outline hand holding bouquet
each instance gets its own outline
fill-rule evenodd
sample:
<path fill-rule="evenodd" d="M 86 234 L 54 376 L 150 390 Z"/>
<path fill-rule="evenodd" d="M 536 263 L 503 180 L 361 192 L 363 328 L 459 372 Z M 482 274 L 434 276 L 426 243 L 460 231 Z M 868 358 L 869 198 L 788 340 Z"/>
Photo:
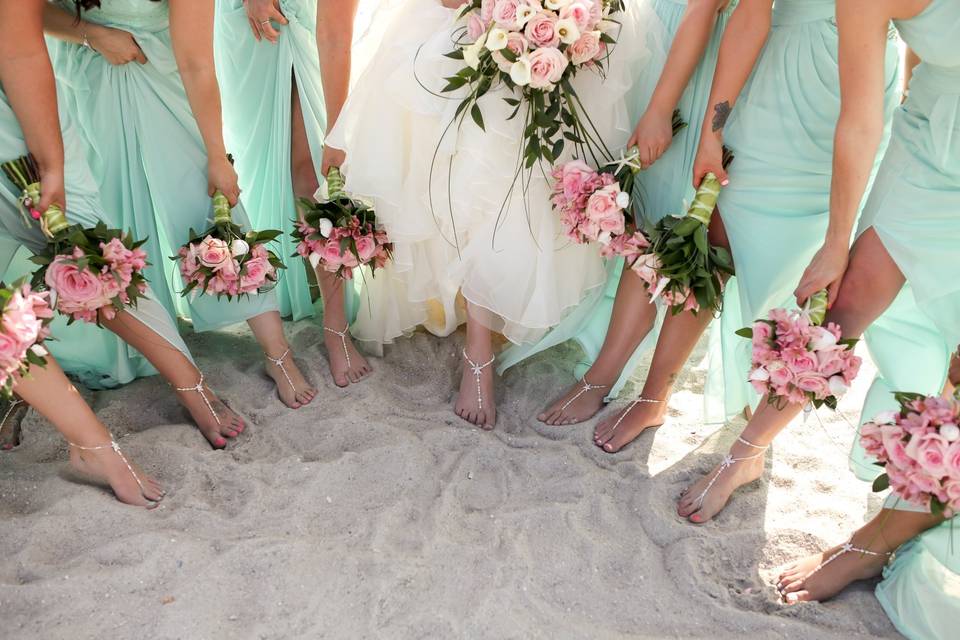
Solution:
<path fill-rule="evenodd" d="M 45 250 L 30 259 L 42 267 L 33 275 L 33 287 L 39 288 L 45 285 L 55 293 L 56 307 L 62 313 L 69 316 L 71 322 L 78 320 L 98 324 L 101 316 L 110 320 L 127 306 L 135 306 L 138 299 L 145 293 L 147 282 L 142 272 L 147 264 L 146 255 L 140 248 L 144 241 L 135 241 L 131 235 L 118 229 L 109 229 L 103 222 L 90 229 L 70 224 L 62 210 L 56 205 L 41 213 L 33 208 L 40 198 L 39 170 L 31 155 L 2 164 L 2 169 L 9 179 L 24 192 L 21 202 L 30 215 L 26 220 L 28 225 L 37 221 L 48 240 Z"/>
<path fill-rule="evenodd" d="M 11 286 L 0 285 L 0 308 L 2 312 L 0 323 L 0 394 L 8 398 L 12 398 L 14 377 L 26 374 L 31 365 L 44 366 L 47 353 L 41 343 L 49 334 L 48 325 L 53 315 L 48 299 L 49 292 L 34 292 L 28 284 L 22 282 Z"/>
<path fill-rule="evenodd" d="M 737 334 L 752 340 L 753 347 L 752 366 L 749 379 L 757 393 L 766 394 L 770 403 L 786 402 L 804 405 L 806 410 L 824 405 L 836 410 L 838 398 L 847 390 L 859 371 L 862 360 L 852 352 L 856 340 L 842 340 L 840 327 L 833 323 L 823 326 L 826 313 L 827 294 L 825 290 L 811 297 L 803 311 L 771 310 L 767 319 L 756 321 L 752 328 L 741 329 Z"/>
<path fill-rule="evenodd" d="M 188 242 L 182 246 L 172 259 L 179 262 L 179 269 L 185 285 L 182 295 L 186 296 L 192 293 L 215 295 L 219 298 L 225 296 L 229 299 L 269 291 L 276 283 L 278 278 L 277 271 L 285 267 L 280 258 L 266 248 L 266 243 L 275 240 L 282 232 L 274 230 L 243 232 L 240 226 L 233 222 L 230 205 L 223 193 L 216 191 L 213 197 L 213 225 L 199 234 L 190 229 Z"/>
<path fill-rule="evenodd" d="M 352 279 L 354 267 L 369 265 L 372 273 L 385 266 L 391 255 L 392 247 L 385 232 L 377 228 L 375 211 L 366 203 L 349 197 L 343 192 L 344 182 L 338 167 L 331 167 L 327 176 L 328 199 L 315 203 L 306 199 L 299 200 L 302 218 L 295 223 L 296 228 L 292 234 L 298 242 L 296 254 L 307 259 L 314 269 L 320 264 L 324 270 L 335 273 L 342 279 Z"/>
<path fill-rule="evenodd" d="M 907 501 L 928 508 L 931 513 L 949 518 L 960 511 L 960 418 L 960 401 L 934 396 L 926 397 L 921 394 L 903 392 L 894 394 L 900 405 L 900 412 L 887 412 L 862 425 L 860 432 L 861 443 L 868 454 L 874 456 L 886 471 L 874 481 L 873 489 L 879 492 L 891 487 L 893 493 Z"/>

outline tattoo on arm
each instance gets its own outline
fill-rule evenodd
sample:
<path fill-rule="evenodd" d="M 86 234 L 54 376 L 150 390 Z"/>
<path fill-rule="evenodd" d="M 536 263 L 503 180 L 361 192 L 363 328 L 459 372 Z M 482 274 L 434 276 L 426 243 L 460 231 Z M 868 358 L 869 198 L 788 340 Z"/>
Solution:
<path fill-rule="evenodd" d="M 724 101 L 715 105 L 714 106 L 714 115 L 712 121 L 712 131 L 715 132 L 723 128 L 731 112 L 731 107 L 729 101 Z"/>

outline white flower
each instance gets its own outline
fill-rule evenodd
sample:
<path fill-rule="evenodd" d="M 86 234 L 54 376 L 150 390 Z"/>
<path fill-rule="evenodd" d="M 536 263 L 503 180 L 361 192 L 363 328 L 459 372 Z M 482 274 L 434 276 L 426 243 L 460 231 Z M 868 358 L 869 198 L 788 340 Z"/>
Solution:
<path fill-rule="evenodd" d="M 486 39 L 486 48 L 491 51 L 498 51 L 504 49 L 508 43 L 508 33 L 503 29 L 495 27 L 496 28 L 491 29 Z"/>
<path fill-rule="evenodd" d="M 232 256 L 237 257 L 244 255 L 248 252 L 250 248 L 248 244 L 243 239 L 237 238 L 232 241 L 230 247 L 231 252 Z"/>
<path fill-rule="evenodd" d="M 606 20 L 601 20 L 596 24 L 595 28 L 602 33 L 606 33 L 614 30 L 620 27 L 617 22 Z"/>
<path fill-rule="evenodd" d="M 849 388 L 843 377 L 839 375 L 834 375 L 829 380 L 829 388 L 832 395 L 838 397 L 844 394 Z"/>
<path fill-rule="evenodd" d="M 617 194 L 616 201 L 616 205 L 622 209 L 626 209 L 630 203 L 630 196 L 627 192 L 621 191 Z"/>
<path fill-rule="evenodd" d="M 758 367 L 751 372 L 749 376 L 749 381 L 759 381 L 764 382 L 768 381 L 770 377 L 769 373 L 766 369 L 762 367 Z"/>
<path fill-rule="evenodd" d="M 814 329 L 813 336 L 810 343 L 810 347 L 814 350 L 819 351 L 829 349 L 833 347 L 837 344 L 837 339 L 835 335 L 823 327 L 818 327 Z"/>
<path fill-rule="evenodd" d="M 960 427 L 953 423 L 946 423 L 941 426 L 939 432 L 942 437 L 949 442 L 952 442 L 960 439 Z"/>
<path fill-rule="evenodd" d="M 531 65 L 528 56 L 524 55 L 514 62 L 510 69 L 510 76 L 513 82 L 519 86 L 524 86 L 528 85 L 531 79 Z"/>
<path fill-rule="evenodd" d="M 42 358 L 48 355 L 48 351 L 40 344 L 35 344 L 30 347 L 30 351 L 34 353 L 37 356 Z"/>
<path fill-rule="evenodd" d="M 565 7 L 570 4 L 573 0 L 545 0 L 544 4 L 546 8 L 557 11 Z"/>
<path fill-rule="evenodd" d="M 516 17 L 516 22 L 518 26 L 518 29 L 522 29 L 530 19 L 531 19 L 538 13 L 532 6 L 525 4 L 517 6 Z"/>
<path fill-rule="evenodd" d="M 309 255 L 308 259 L 313 269 L 316 269 L 321 259 L 320 253 L 313 252 Z"/>
<path fill-rule="evenodd" d="M 598 238 L 598 242 L 602 245 L 607 246 L 611 241 L 613 235 L 609 232 L 606 231 L 599 234 Z"/>
<path fill-rule="evenodd" d="M 329 238 L 331 232 L 333 228 L 333 223 L 329 219 L 325 218 L 321 218 L 318 223 L 318 230 L 322 237 Z"/>
<path fill-rule="evenodd" d="M 555 27 L 557 35 L 560 37 L 562 43 L 570 45 L 576 42 L 580 37 L 580 31 L 575 21 L 569 18 L 558 20 Z"/>
<path fill-rule="evenodd" d="M 893 424 L 896 422 L 896 418 L 899 414 L 899 411 L 887 410 L 889 411 L 884 411 L 875 416 L 873 423 L 880 425 L 889 424 Z"/>
<path fill-rule="evenodd" d="M 464 61 L 471 68 L 476 69 L 479 65 L 479 56 L 486 43 L 487 34 L 483 34 L 477 41 L 463 49 Z"/>

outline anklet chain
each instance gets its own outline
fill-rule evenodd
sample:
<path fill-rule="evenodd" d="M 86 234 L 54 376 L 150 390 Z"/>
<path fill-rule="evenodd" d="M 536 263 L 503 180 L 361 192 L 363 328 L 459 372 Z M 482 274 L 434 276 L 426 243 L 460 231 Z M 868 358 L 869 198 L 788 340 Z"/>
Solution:
<path fill-rule="evenodd" d="M 15 409 L 19 405 L 24 403 L 24 401 L 20 399 L 15 399 L 10 400 L 10 404 L 2 419 L 0 419 L 0 427 L 2 427 Z"/>
<path fill-rule="evenodd" d="M 562 406 L 560 410 L 561 412 L 565 411 L 570 404 L 571 404 L 584 394 L 592 390 L 607 388 L 610 385 L 594 385 L 589 383 L 584 375 L 580 382 L 581 382 L 581 388 L 575 395 Z"/>
<path fill-rule="evenodd" d="M 893 552 L 876 552 L 854 546 L 851 539 L 844 543 L 839 550 L 834 553 L 826 560 L 815 568 L 811 573 L 807 575 L 805 579 L 808 579 L 838 558 L 847 553 L 854 552 L 872 556 L 890 556 Z"/>
<path fill-rule="evenodd" d="M 491 365 L 495 361 L 495 356 L 485 363 L 480 365 L 471 360 L 464 347 L 462 351 L 463 357 L 469 365 L 475 378 L 477 390 L 478 404 L 479 411 L 483 409 L 483 401 L 481 389 L 481 384 L 480 380 L 483 369 Z"/>
<path fill-rule="evenodd" d="M 757 454 L 737 458 L 728 453 L 721 462 L 720 467 L 711 479 L 707 486 L 697 499 L 697 507 L 698 511 L 702 507 L 705 497 L 712 488 L 724 471 L 738 462 L 747 461 L 759 458 L 763 456 L 770 445 L 762 446 L 756 445 L 748 441 L 741 436 L 737 436 L 737 441 L 752 448 L 760 450 Z"/>
<path fill-rule="evenodd" d="M 140 488 L 143 495 L 145 488 L 142 482 L 122 452 L 117 442 L 111 438 L 110 443 L 91 447 L 82 446 L 68 441 L 69 445 L 83 451 L 94 451 L 108 449 L 112 449 L 121 459 L 128 469 Z M 151 500 L 150 502 L 156 502 Z"/>
<path fill-rule="evenodd" d="M 347 346 L 346 337 L 349 333 L 349 322 L 343 331 L 338 331 L 328 327 L 324 326 L 324 330 L 340 337 L 348 368 L 348 369 L 352 368 L 350 355 Z"/>
<path fill-rule="evenodd" d="M 176 387 L 175 390 L 181 392 L 198 392 L 205 403 L 208 409 L 215 419 L 218 425 L 222 425 L 220 418 L 214 409 L 204 390 L 204 375 L 201 371 L 199 381 L 195 386 L 182 388 Z"/>
<path fill-rule="evenodd" d="M 273 358 L 265 353 L 265 356 L 270 362 L 279 367 L 284 376 L 291 387 L 295 395 L 297 394 L 297 389 L 287 371 L 283 363 L 290 353 L 289 347 L 279 358 Z"/>
<path fill-rule="evenodd" d="M 622 412 L 612 428 L 611 432 L 615 431 L 620 425 L 629 413 L 639 404 L 646 403 L 655 404 L 665 402 L 662 400 L 649 399 L 641 396 L 632 401 L 626 410 Z"/>

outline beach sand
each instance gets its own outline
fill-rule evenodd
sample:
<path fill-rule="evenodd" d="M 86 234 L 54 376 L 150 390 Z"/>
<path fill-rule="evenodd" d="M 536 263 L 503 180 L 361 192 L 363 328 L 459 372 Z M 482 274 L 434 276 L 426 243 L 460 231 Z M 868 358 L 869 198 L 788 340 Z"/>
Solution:
<path fill-rule="evenodd" d="M 508 372 L 499 387 L 499 424 L 492 434 L 468 426 L 451 413 L 462 335 L 443 340 L 421 333 L 388 348 L 370 381 L 341 390 L 334 387 L 326 368 L 320 327 L 308 320 L 287 326 L 298 358 L 322 392 L 313 404 L 296 412 L 283 408 L 263 374 L 259 350 L 247 332 L 192 335 L 187 339 L 213 386 L 252 424 L 226 451 L 211 451 L 180 410 L 173 395 L 159 378 L 143 379 L 118 390 L 87 395 L 127 452 L 169 489 L 161 508 L 151 512 L 117 503 L 106 490 L 66 480 L 66 445 L 51 427 L 31 411 L 19 449 L 0 456 L 0 638 L 186 638 L 805 638 L 898 637 L 873 596 L 871 583 L 855 586 L 827 604 L 780 605 L 771 583 L 780 564 L 843 540 L 881 502 L 847 470 L 846 453 L 853 434 L 851 425 L 828 414 L 792 425 L 774 445 L 764 480 L 740 491 L 716 521 L 696 527 L 674 515 L 675 499 L 685 486 L 716 463 L 743 423 L 702 426 L 703 344 L 680 380 L 667 423 L 616 455 L 605 454 L 590 443 L 594 421 L 564 429 L 540 425 L 533 416 L 571 379 L 571 364 L 581 355 L 573 345 L 552 350 Z M 872 371 L 869 366 L 840 407 L 853 423 Z"/>

